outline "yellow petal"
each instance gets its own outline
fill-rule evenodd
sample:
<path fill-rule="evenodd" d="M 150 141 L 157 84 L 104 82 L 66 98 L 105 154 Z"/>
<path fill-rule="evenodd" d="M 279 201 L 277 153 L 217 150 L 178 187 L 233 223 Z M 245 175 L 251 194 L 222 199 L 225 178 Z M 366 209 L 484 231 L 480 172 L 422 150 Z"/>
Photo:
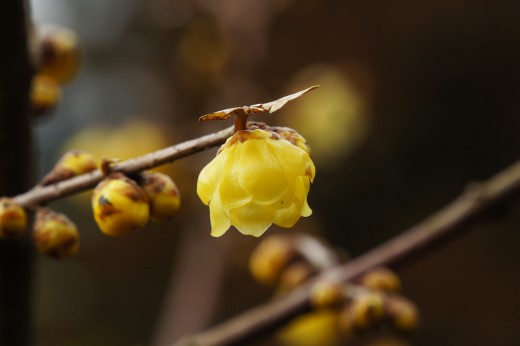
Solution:
<path fill-rule="evenodd" d="M 310 180 L 309 178 L 304 176 L 305 177 L 301 177 L 302 182 L 304 191 L 303 196 L 303 205 L 301 211 L 301 215 L 305 217 L 311 216 L 312 212 L 312 211 L 307 202 L 307 197 L 310 187 Z"/>
<path fill-rule="evenodd" d="M 274 216 L 274 209 L 269 206 L 260 205 L 255 203 L 251 203 L 242 207 L 236 208 L 229 211 L 231 222 L 241 233 L 257 237 L 262 235 L 269 227 L 272 224 Z"/>
<path fill-rule="evenodd" d="M 282 227 L 291 227 L 298 221 L 301 216 L 309 216 L 311 212 L 307 204 L 306 199 L 310 184 L 308 177 L 297 177 L 291 180 L 291 185 L 282 199 L 275 204 L 276 210 L 274 221 L 275 224 Z"/>
<path fill-rule="evenodd" d="M 253 197 L 254 202 L 265 205 L 274 203 L 284 195 L 288 184 L 288 179 L 276 157 L 269 148 L 267 142 L 272 141 L 271 139 L 251 139 L 242 143 L 241 161 L 239 168 L 239 173 L 238 182 L 240 186 L 245 192 Z"/>
<path fill-rule="evenodd" d="M 312 211 L 307 202 L 307 200 L 305 200 L 301 211 L 301 216 L 306 217 L 312 215 Z"/>
<path fill-rule="evenodd" d="M 307 152 L 285 140 L 270 140 L 269 145 L 270 149 L 276 156 L 284 170 L 293 175 L 308 175 L 313 181 L 315 174 L 315 167 Z"/>
<path fill-rule="evenodd" d="M 273 223 L 279 226 L 288 228 L 293 226 L 297 222 L 301 216 L 300 210 L 298 208 L 296 203 L 292 203 L 286 208 L 281 209 L 277 210 L 275 214 Z"/>
<path fill-rule="evenodd" d="M 267 138 L 271 137 L 272 135 L 273 134 L 269 132 L 264 130 L 258 129 L 256 129 L 250 132 L 252 137 L 260 139 Z"/>
<path fill-rule="evenodd" d="M 203 168 L 199 175 L 197 183 L 197 194 L 204 204 L 208 205 L 214 194 L 217 188 L 221 178 L 223 167 L 228 155 L 228 151 L 225 150 L 219 154 Z"/>
<path fill-rule="evenodd" d="M 211 201 L 209 205 L 210 207 L 211 236 L 215 237 L 219 237 L 223 235 L 227 231 L 231 225 L 230 219 L 225 213 L 220 201 L 218 194 L 215 194 L 215 197 Z"/>
<path fill-rule="evenodd" d="M 223 207 L 227 210 L 245 205 L 252 200 L 252 196 L 243 190 L 238 183 L 241 161 L 242 144 L 238 143 L 229 148 L 229 154 L 224 166 L 221 179 L 222 179 L 218 189 L 220 200 Z"/>

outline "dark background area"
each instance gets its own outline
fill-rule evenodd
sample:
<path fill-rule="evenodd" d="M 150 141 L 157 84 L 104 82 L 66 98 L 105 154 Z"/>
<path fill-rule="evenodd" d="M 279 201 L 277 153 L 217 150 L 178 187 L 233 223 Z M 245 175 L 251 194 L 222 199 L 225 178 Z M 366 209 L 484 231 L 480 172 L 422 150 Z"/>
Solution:
<path fill-rule="evenodd" d="M 76 30 L 82 45 L 84 64 L 78 78 L 64 89 L 63 100 L 51 118 L 38 122 L 36 129 L 40 175 L 49 170 L 66 146 L 81 145 L 101 156 L 131 156 L 223 128 L 231 123 L 196 123 L 199 115 L 229 107 L 268 101 L 314 84 L 321 84 L 321 88 L 288 106 L 278 114 L 253 119 L 294 127 L 309 140 L 318 172 L 308 199 L 314 215 L 301 221 L 291 230 L 272 228 L 266 233 L 315 232 L 355 257 L 413 225 L 458 196 L 469 182 L 485 179 L 517 160 L 520 152 L 520 42 L 519 3 L 515 1 L 375 1 L 261 0 L 231 1 L 133 0 L 61 1 L 32 0 L 35 24 L 56 23 Z M 221 238 L 210 238 L 208 209 L 195 196 L 196 174 L 216 154 L 213 150 L 182 160 L 166 168 L 176 180 L 183 195 L 183 211 L 172 224 L 151 226 L 126 238 L 114 239 L 102 236 L 91 218 L 88 198 L 65 199 L 52 206 L 65 212 L 79 224 L 83 247 L 75 258 L 59 262 L 38 255 L 35 294 L 38 330 L 37 345 L 157 345 L 215 323 L 268 299 L 271 292 L 253 282 L 247 271 L 248 256 L 260 239 L 241 236 L 233 229 Z M 520 219 L 518 202 L 497 217 L 484 219 L 471 232 L 399 269 L 406 295 L 418 305 L 422 314 L 422 327 L 409 339 L 412 345 L 486 345 L 507 346 L 520 344 L 518 321 Z M 130 118 L 134 122 L 136 130 L 128 130 Z"/>

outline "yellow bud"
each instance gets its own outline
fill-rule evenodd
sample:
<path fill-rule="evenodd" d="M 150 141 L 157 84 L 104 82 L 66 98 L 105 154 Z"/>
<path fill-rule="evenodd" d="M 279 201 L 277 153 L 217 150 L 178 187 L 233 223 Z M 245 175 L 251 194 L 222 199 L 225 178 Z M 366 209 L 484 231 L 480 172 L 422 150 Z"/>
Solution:
<path fill-rule="evenodd" d="M 78 47 L 77 36 L 73 31 L 65 28 L 54 26 L 45 26 L 38 29 L 38 35 L 37 48 L 39 73 L 52 78 L 61 84 L 70 80 L 76 73 L 80 65 L 80 56 Z"/>
<path fill-rule="evenodd" d="M 420 318 L 418 310 L 414 303 L 407 299 L 403 297 L 399 296 L 393 296 L 388 299 L 386 308 L 392 324 L 396 330 L 404 332 L 408 332 L 416 329 L 419 323 Z"/>
<path fill-rule="evenodd" d="M 330 281 L 322 280 L 315 283 L 311 291 L 311 303 L 314 307 L 319 308 L 334 307 L 345 301 L 344 287 L 341 283 Z"/>
<path fill-rule="evenodd" d="M 178 213 L 180 206 L 180 193 L 174 181 L 166 174 L 155 172 L 145 172 L 141 174 L 140 185 L 148 197 L 150 209 L 150 216 L 153 222 L 162 222 L 170 220 Z"/>
<path fill-rule="evenodd" d="M 294 263 L 289 264 L 287 268 L 281 273 L 279 288 L 280 286 L 280 291 L 289 291 L 295 288 L 303 283 L 314 274 L 317 272 L 308 262 L 304 261 L 299 261 Z"/>
<path fill-rule="evenodd" d="M 335 311 L 324 309 L 326 310 L 318 310 L 298 316 L 285 327 L 278 332 L 277 337 L 278 341 L 283 345 L 290 346 L 333 346 L 338 345 L 341 340 L 341 336 L 337 326 L 337 314 Z"/>
<path fill-rule="evenodd" d="M 378 267 L 380 268 L 375 268 L 364 274 L 360 280 L 359 284 L 364 287 L 385 292 L 398 292 L 401 287 L 401 283 L 399 277 L 392 271 L 388 269 L 383 267 Z"/>
<path fill-rule="evenodd" d="M 30 97 L 31 107 L 34 115 L 39 116 L 43 115 L 55 108 L 61 97 L 61 87 L 54 79 L 44 75 L 38 74 L 33 77 L 30 93 Z"/>
<path fill-rule="evenodd" d="M 4 197 L 0 199 L 0 238 L 12 238 L 17 237 L 24 233 L 27 225 L 27 217 L 24 208 L 19 205 L 15 203 L 9 198 Z"/>
<path fill-rule="evenodd" d="M 296 253 L 293 245 L 288 237 L 278 236 L 271 236 L 259 244 L 251 256 L 249 264 L 251 275 L 258 281 L 267 285 L 272 285 L 279 278 L 282 271 L 287 265 L 289 261 L 295 257 Z"/>
<path fill-rule="evenodd" d="M 384 316 L 385 309 L 384 304 L 384 299 L 381 294 L 369 292 L 362 292 L 353 298 L 350 304 L 342 312 L 339 319 L 339 325 L 342 330 L 347 333 L 355 331 L 365 330 L 372 327 L 377 323 L 381 321 Z"/>
<path fill-rule="evenodd" d="M 102 232 L 111 236 L 118 236 L 125 235 L 145 225 L 149 218 L 149 210 L 148 199 L 145 193 L 135 182 L 120 174 L 114 174 L 98 184 L 93 193 L 92 198 L 92 206 L 95 220 Z"/>
<path fill-rule="evenodd" d="M 83 174 L 97 169 L 97 160 L 92 154 L 78 150 L 72 150 L 65 153 L 52 170 L 42 181 L 42 185 L 46 185 L 68 179 L 74 176 Z"/>
<path fill-rule="evenodd" d="M 33 236 L 34 241 L 37 248 L 40 253 L 46 254 L 57 259 L 65 258 L 74 254 L 79 250 L 79 235 L 75 224 L 65 215 L 54 212 L 47 208 L 42 208 L 37 211 L 34 225 Z"/>
<path fill-rule="evenodd" d="M 210 207 L 211 235 L 217 237 L 223 235 L 232 224 L 243 234 L 260 237 L 273 223 L 282 227 L 292 227 L 302 217 L 310 216 L 312 212 L 307 203 L 307 197 L 311 183 L 315 175 L 315 167 L 307 152 L 271 132 L 259 129 L 236 132 L 222 147 L 217 155 L 200 173 L 197 185 L 197 192 L 202 202 Z"/>

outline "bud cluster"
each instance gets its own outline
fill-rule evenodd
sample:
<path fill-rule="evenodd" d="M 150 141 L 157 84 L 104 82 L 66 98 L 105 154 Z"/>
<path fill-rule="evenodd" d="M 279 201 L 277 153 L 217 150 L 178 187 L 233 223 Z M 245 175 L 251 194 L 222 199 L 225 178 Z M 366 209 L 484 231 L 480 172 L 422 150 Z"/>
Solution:
<path fill-rule="evenodd" d="M 128 234 L 137 229 L 144 227 L 150 218 L 155 222 L 162 222 L 170 220 L 178 213 L 180 206 L 180 193 L 176 185 L 168 175 L 156 172 L 142 172 L 136 182 L 120 173 L 114 173 L 109 175 L 96 187 L 92 196 L 92 205 L 95 221 L 103 233 L 112 236 L 120 236 Z"/>
<path fill-rule="evenodd" d="M 47 208 L 41 208 L 37 209 L 33 226 L 33 240 L 38 251 L 57 259 L 65 258 L 76 253 L 79 247 L 79 235 L 76 226 L 69 218 L 62 214 L 57 213 Z M 0 199 L 0 239 L 15 239 L 19 238 L 26 232 L 28 221 L 27 213 L 23 207 L 8 198 L 4 197 Z"/>
<path fill-rule="evenodd" d="M 33 78 L 31 87 L 30 98 L 32 109 L 34 116 L 39 117 L 49 113 L 57 104 L 61 98 L 61 93 L 62 85 L 68 82 L 75 76 L 80 65 L 80 57 L 77 37 L 73 31 L 62 27 L 45 25 L 46 26 L 36 27 L 33 36 L 33 50 L 36 69 L 36 74 Z"/>
<path fill-rule="evenodd" d="M 95 219 L 103 233 L 113 236 L 124 235 L 144 226 L 150 218 L 155 222 L 162 222 L 170 220 L 178 213 L 180 206 L 180 194 L 176 185 L 168 175 L 156 172 L 142 172 L 137 177 L 136 182 L 120 173 L 112 173 L 99 183 L 92 195 L 92 204 Z M 33 239 L 38 251 L 51 257 L 58 259 L 68 257 L 76 253 L 79 248 L 79 235 L 76 225 L 66 216 L 45 207 L 37 207 L 33 229 Z M 57 183 L 97 169 L 98 165 L 96 158 L 88 152 L 74 150 L 65 153 L 50 172 L 40 182 L 41 186 Z M 27 219 L 26 210 L 12 199 L 0 197 L 0 237 L 5 239 L 21 237 L 27 228 Z"/>
<path fill-rule="evenodd" d="M 65 215 L 55 212 L 48 208 L 39 207 L 36 211 L 33 227 L 33 240 L 38 251 L 57 259 L 68 257 L 76 253 L 79 248 L 79 235 L 76 225 Z M 39 185 L 46 185 L 68 179 L 81 174 L 89 172 L 97 168 L 97 163 L 95 158 L 91 154 L 80 151 L 70 151 L 65 153 L 51 171 L 51 172 L 44 177 Z M 25 233 L 27 226 L 27 213 L 23 206 L 16 203 L 11 199 L 5 197 L 0 199 L 0 238 L 17 238 L 21 236 Z"/>
<path fill-rule="evenodd" d="M 333 251 L 321 242 L 315 243 L 327 248 L 321 249 L 299 246 L 302 244 L 300 235 L 286 236 L 276 235 L 263 240 L 251 255 L 250 262 L 250 270 L 253 277 L 262 284 L 277 285 L 279 292 L 285 292 L 313 279 L 314 281 L 310 295 L 311 304 L 313 311 L 295 320 L 280 332 L 282 343 L 289 344 L 307 344 L 310 339 L 308 329 L 317 324 L 321 324 L 323 330 L 328 330 L 330 335 L 320 337 L 341 340 L 356 338 L 371 332 L 383 330 L 390 328 L 398 333 L 414 331 L 419 323 L 419 315 L 417 307 L 408 299 L 398 294 L 401 284 L 399 277 L 392 271 L 387 268 L 374 268 L 362 275 L 353 282 L 344 283 L 318 277 L 320 273 L 329 268 L 316 264 L 316 253 L 325 250 L 332 254 Z"/>

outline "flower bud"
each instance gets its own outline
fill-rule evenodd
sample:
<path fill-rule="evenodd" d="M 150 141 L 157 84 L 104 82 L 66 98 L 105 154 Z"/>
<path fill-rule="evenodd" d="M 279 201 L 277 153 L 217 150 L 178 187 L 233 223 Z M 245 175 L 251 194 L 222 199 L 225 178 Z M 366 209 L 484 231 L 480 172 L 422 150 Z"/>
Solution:
<path fill-rule="evenodd" d="M 97 160 L 92 154 L 78 150 L 73 150 L 66 152 L 54 167 L 52 171 L 42 180 L 42 185 L 46 185 L 68 179 L 74 176 L 83 174 L 97 169 Z"/>
<path fill-rule="evenodd" d="M 359 284 L 364 287 L 385 292 L 397 292 L 400 290 L 401 284 L 399 277 L 392 271 L 387 268 L 379 267 L 371 270 L 364 274 L 360 280 Z"/>
<path fill-rule="evenodd" d="M 142 189 L 132 180 L 122 175 L 116 173 L 104 179 L 95 189 L 92 196 L 92 206 L 95 220 L 103 233 L 112 236 L 118 236 L 125 235 L 145 225 L 149 218 L 149 211 L 148 198 Z"/>
<path fill-rule="evenodd" d="M 61 97 L 61 87 L 54 79 L 44 75 L 38 74 L 33 77 L 30 93 L 30 100 L 32 111 L 35 116 L 41 116 L 46 114 L 55 108 Z"/>
<path fill-rule="evenodd" d="M 311 304 L 316 308 L 320 308 L 333 307 L 338 305 L 345 301 L 344 287 L 341 283 L 332 281 L 321 280 L 315 283 L 311 291 Z"/>
<path fill-rule="evenodd" d="M 267 285 L 272 285 L 279 278 L 282 271 L 295 256 L 296 254 L 293 243 L 292 243 L 290 238 L 282 236 L 271 236 L 259 244 L 252 254 L 249 263 L 250 272 L 255 279 L 260 282 Z"/>
<path fill-rule="evenodd" d="M 68 29 L 56 26 L 45 26 L 38 28 L 37 49 L 39 73 L 52 78 L 61 84 L 70 80 L 76 73 L 80 64 L 80 56 L 78 46 L 77 37 L 75 33 Z"/>
<path fill-rule="evenodd" d="M 48 255 L 57 259 L 65 258 L 74 254 L 79 250 L 79 235 L 76 226 L 69 218 L 62 214 L 57 213 L 47 208 L 40 208 L 37 212 L 33 232 L 33 238 L 36 246 L 39 252 Z"/>
<path fill-rule="evenodd" d="M 0 199 L 0 238 L 13 238 L 19 236 L 24 233 L 27 225 L 27 217 L 24 208 L 19 205 L 15 203 L 9 198 L 4 197 Z"/>
<path fill-rule="evenodd" d="M 351 302 L 342 312 L 339 318 L 339 324 L 341 329 L 346 332 L 358 331 L 365 330 L 372 327 L 377 323 L 381 321 L 384 316 L 385 309 L 384 308 L 384 299 L 382 295 L 378 293 L 366 292 L 362 292 L 355 296 Z"/>
<path fill-rule="evenodd" d="M 143 172 L 141 176 L 140 186 L 142 187 L 148 198 L 150 209 L 150 216 L 153 222 L 162 222 L 170 220 L 178 213 L 180 206 L 180 193 L 174 181 L 166 174 L 155 172 Z"/>
<path fill-rule="evenodd" d="M 277 339 L 281 345 L 290 346 L 336 346 L 340 344 L 341 336 L 338 329 L 337 323 L 338 313 L 329 309 L 321 309 L 300 315 L 294 319 L 284 327 L 277 333 Z"/>
<path fill-rule="evenodd" d="M 281 273 L 279 287 L 281 292 L 286 292 L 291 290 L 295 288 L 303 283 L 313 275 L 317 272 L 308 262 L 304 261 L 298 261 L 288 265 L 286 269 Z"/>
<path fill-rule="evenodd" d="M 407 299 L 403 297 L 394 295 L 387 300 L 386 309 L 391 321 L 394 328 L 399 331 L 404 332 L 409 332 L 416 329 L 419 323 L 420 318 L 418 310 L 414 303 Z"/>

